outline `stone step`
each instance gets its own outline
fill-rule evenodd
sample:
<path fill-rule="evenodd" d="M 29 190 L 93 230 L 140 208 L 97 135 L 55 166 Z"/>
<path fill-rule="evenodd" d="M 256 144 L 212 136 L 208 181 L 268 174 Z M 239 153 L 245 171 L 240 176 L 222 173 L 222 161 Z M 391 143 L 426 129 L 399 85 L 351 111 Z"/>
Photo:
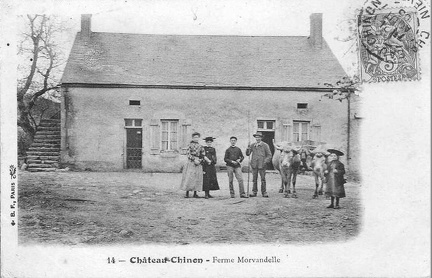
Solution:
<path fill-rule="evenodd" d="M 53 168 L 53 165 L 51 164 L 36 164 L 30 163 L 28 166 L 28 168 Z"/>
<path fill-rule="evenodd" d="M 34 140 L 44 139 L 55 140 L 61 140 L 61 135 L 43 135 L 37 134 L 34 136 Z"/>
<path fill-rule="evenodd" d="M 60 134 L 61 136 L 60 131 L 38 131 L 37 130 L 36 135 L 56 135 L 60 136 Z"/>
<path fill-rule="evenodd" d="M 53 156 L 37 155 L 28 155 L 27 158 L 29 160 L 46 160 L 55 161 L 59 161 L 60 157 L 59 155 Z"/>
<path fill-rule="evenodd" d="M 51 172 L 56 171 L 56 168 L 28 168 L 27 170 L 31 172 Z"/>
<path fill-rule="evenodd" d="M 39 126 L 60 126 L 61 123 L 59 119 L 59 121 L 48 121 L 42 120 L 41 122 L 40 120 Z"/>
<path fill-rule="evenodd" d="M 49 160 L 33 159 L 27 159 L 27 163 L 30 164 L 49 164 L 58 163 L 58 161 L 56 160 Z"/>
<path fill-rule="evenodd" d="M 61 140 L 62 139 L 43 138 L 38 138 L 33 140 L 33 143 L 37 143 L 54 144 L 60 144 Z"/>
<path fill-rule="evenodd" d="M 38 130 L 48 128 L 62 129 L 61 128 L 59 124 L 43 124 L 45 125 L 40 125 L 38 126 Z"/>
<path fill-rule="evenodd" d="M 46 135 L 36 134 L 34 137 L 34 139 L 61 139 L 61 136 L 59 135 Z"/>
<path fill-rule="evenodd" d="M 60 127 L 60 123 L 52 122 L 40 122 L 39 125 L 39 127 Z"/>
<path fill-rule="evenodd" d="M 57 144 L 52 144 L 40 143 L 36 143 L 39 144 L 45 144 L 45 146 L 35 146 L 32 144 L 29 149 L 31 151 L 35 151 L 39 150 L 44 151 L 48 150 L 48 149 L 53 151 L 58 151 L 60 150 L 60 146 L 54 147 L 54 145 L 59 145 Z"/>
<path fill-rule="evenodd" d="M 59 152 L 60 150 L 60 148 L 59 147 L 55 148 L 57 147 L 48 147 L 50 148 L 44 147 L 31 147 L 27 150 L 31 152 L 33 151 L 44 152 Z"/>
<path fill-rule="evenodd" d="M 31 145 L 31 147 L 35 147 L 50 148 L 60 148 L 60 142 L 49 143 L 41 142 L 33 142 Z"/>
<path fill-rule="evenodd" d="M 27 151 L 27 155 L 30 156 L 59 156 L 59 152 L 50 152 L 46 151 L 48 152 L 31 151 Z"/>
<path fill-rule="evenodd" d="M 41 122 L 55 122 L 60 123 L 61 120 L 59 119 L 41 119 L 40 123 Z"/>
<path fill-rule="evenodd" d="M 61 141 L 60 139 L 56 139 L 45 138 L 41 139 L 33 140 L 32 147 L 34 146 L 49 145 L 49 146 L 54 145 L 59 145 Z"/>
<path fill-rule="evenodd" d="M 60 126 L 50 126 L 48 127 L 44 126 L 40 126 L 37 128 L 38 132 L 41 131 L 55 131 L 60 132 Z"/>

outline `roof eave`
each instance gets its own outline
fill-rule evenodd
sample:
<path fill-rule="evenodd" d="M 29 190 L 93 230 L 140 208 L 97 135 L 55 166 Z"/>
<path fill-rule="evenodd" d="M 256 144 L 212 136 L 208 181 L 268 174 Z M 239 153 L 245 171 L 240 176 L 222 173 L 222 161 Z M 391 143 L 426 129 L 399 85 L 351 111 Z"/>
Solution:
<path fill-rule="evenodd" d="M 196 90 L 240 90 L 263 91 L 306 91 L 327 92 L 331 92 L 335 90 L 341 88 L 317 87 L 291 86 L 228 86 L 206 85 L 156 85 L 128 84 L 117 84 L 109 83 L 111 84 L 101 83 L 66 83 L 61 83 L 61 87 L 76 88 L 137 88 L 160 89 L 173 89 Z"/>

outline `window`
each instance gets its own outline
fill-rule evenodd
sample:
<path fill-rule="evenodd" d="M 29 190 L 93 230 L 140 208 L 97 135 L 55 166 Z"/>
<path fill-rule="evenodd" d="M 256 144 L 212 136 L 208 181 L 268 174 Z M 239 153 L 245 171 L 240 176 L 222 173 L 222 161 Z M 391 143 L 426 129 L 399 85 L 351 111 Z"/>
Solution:
<path fill-rule="evenodd" d="M 140 100 L 129 100 L 129 105 L 140 105 Z"/>
<path fill-rule="evenodd" d="M 294 141 L 298 141 L 309 140 L 309 127 L 310 123 L 305 121 L 294 121 L 293 124 L 293 137 Z"/>
<path fill-rule="evenodd" d="M 161 120 L 161 145 L 162 151 L 173 151 L 178 149 L 178 120 Z"/>
<path fill-rule="evenodd" d="M 142 119 L 125 119 L 125 126 L 126 128 L 130 127 L 128 128 L 138 127 L 142 127 Z"/>
<path fill-rule="evenodd" d="M 308 103 L 297 103 L 297 109 L 307 109 L 308 107 Z"/>
<path fill-rule="evenodd" d="M 258 120 L 257 123 L 258 129 L 265 130 L 272 130 L 276 129 L 274 127 L 274 121 L 270 121 Z"/>

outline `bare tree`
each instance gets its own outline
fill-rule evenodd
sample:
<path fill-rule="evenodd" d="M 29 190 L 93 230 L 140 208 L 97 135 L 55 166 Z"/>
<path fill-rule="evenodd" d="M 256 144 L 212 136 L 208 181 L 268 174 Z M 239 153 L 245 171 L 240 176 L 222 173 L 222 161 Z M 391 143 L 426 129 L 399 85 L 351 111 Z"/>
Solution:
<path fill-rule="evenodd" d="M 320 97 L 326 97 L 330 99 L 338 100 L 341 102 L 345 99 L 349 100 L 350 96 L 353 94 L 359 95 L 357 94 L 360 90 L 359 85 L 360 87 L 360 81 L 359 77 L 356 75 L 352 77 L 350 77 L 346 76 L 339 80 L 334 84 L 328 83 L 324 83 L 324 85 L 328 87 L 333 89 L 333 91 L 325 94 Z"/>
<path fill-rule="evenodd" d="M 37 129 L 38 123 L 34 116 L 35 110 L 39 112 L 47 109 L 34 109 L 38 99 L 42 96 L 49 99 L 58 97 L 59 82 L 61 71 L 60 66 L 64 64 L 65 59 L 61 47 L 56 43 L 61 34 L 65 29 L 58 18 L 53 16 L 39 15 L 28 15 L 22 19 L 25 23 L 24 29 L 18 49 L 18 56 L 22 60 L 19 65 L 18 70 L 19 76 L 17 90 L 18 114 L 18 124 L 32 139 Z"/>
<path fill-rule="evenodd" d="M 351 132 L 352 134 L 351 125 L 351 115 L 352 111 L 351 104 L 353 95 L 358 95 L 360 91 L 360 78 L 356 75 L 352 77 L 345 76 L 334 84 L 328 83 L 323 84 L 332 89 L 332 92 L 327 93 L 321 96 L 320 100 L 324 97 L 342 102 L 343 100 L 347 100 L 347 142 L 346 148 L 347 154 L 346 152 L 347 158 L 347 166 L 349 166 L 350 159 L 351 153 Z"/>

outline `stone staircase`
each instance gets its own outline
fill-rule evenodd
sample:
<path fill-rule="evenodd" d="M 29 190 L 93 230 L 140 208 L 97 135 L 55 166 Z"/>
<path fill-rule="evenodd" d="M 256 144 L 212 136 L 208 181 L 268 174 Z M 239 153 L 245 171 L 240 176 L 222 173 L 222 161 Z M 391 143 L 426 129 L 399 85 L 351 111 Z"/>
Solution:
<path fill-rule="evenodd" d="M 35 135 L 34 140 L 27 152 L 27 162 L 28 166 L 27 170 L 32 172 L 45 171 L 55 171 L 59 167 L 60 151 L 61 138 L 60 129 L 60 119 L 42 119 Z"/>

